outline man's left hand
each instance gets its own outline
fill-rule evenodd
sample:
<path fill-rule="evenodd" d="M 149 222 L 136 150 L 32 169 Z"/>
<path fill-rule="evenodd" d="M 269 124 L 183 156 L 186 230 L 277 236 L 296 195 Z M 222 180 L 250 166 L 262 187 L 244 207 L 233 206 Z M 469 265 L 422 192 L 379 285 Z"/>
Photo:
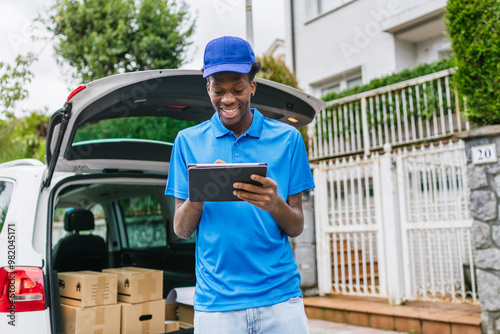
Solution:
<path fill-rule="evenodd" d="M 238 182 L 233 184 L 233 186 L 236 190 L 232 193 L 239 198 L 254 205 L 263 210 L 271 212 L 274 209 L 280 198 L 277 192 L 277 183 L 269 177 L 264 177 L 256 174 L 252 174 L 251 178 L 263 185 L 259 186 L 247 183 Z"/>

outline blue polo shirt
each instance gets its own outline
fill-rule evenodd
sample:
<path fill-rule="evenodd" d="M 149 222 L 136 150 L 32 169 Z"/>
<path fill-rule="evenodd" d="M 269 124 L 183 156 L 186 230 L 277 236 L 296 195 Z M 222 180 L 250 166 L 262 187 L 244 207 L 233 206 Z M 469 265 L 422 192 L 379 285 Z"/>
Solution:
<path fill-rule="evenodd" d="M 232 202 L 205 202 L 200 222 L 196 232 L 196 271 L 197 281 L 193 308 L 198 311 L 230 311 L 272 305 L 296 296 L 301 296 L 300 283 L 300 275 L 287 236 L 281 231 L 276 222 L 269 213 L 243 201 Z M 222 124 L 216 112 L 210 120 L 193 127 L 180 131 L 175 141 L 171 157 L 166 194 L 184 200 L 188 198 L 188 177 L 187 166 L 191 163 L 214 163 L 218 158 L 229 163 L 248 162 L 263 162 L 268 164 L 268 176 L 276 182 L 278 194 L 286 201 L 287 197 L 311 188 L 315 188 L 303 141 L 299 131 L 289 125 L 264 117 L 257 109 L 250 109 L 254 116 L 250 128 L 238 138 Z"/>

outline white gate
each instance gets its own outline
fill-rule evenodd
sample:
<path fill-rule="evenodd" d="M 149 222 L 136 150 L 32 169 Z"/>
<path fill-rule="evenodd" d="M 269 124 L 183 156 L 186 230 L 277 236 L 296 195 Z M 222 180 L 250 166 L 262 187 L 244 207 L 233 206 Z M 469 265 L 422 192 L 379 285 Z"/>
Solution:
<path fill-rule="evenodd" d="M 471 221 L 467 206 L 468 192 L 463 141 L 443 145 L 426 147 L 379 156 L 338 159 L 320 163 L 314 170 L 316 187 L 315 194 L 315 208 L 318 274 L 318 288 L 321 294 L 334 293 L 387 297 L 393 303 L 398 304 L 407 299 L 441 300 L 469 302 L 477 302 L 470 230 Z"/>
<path fill-rule="evenodd" d="M 384 245 L 381 230 L 381 205 L 379 195 L 380 182 L 378 168 L 379 164 L 378 155 L 363 160 L 351 158 L 328 163 L 322 162 L 314 171 L 316 187 L 315 194 L 315 208 L 318 272 L 318 287 L 321 293 L 335 292 L 345 294 L 380 296 L 385 296 Z"/>
<path fill-rule="evenodd" d="M 468 203 L 469 191 L 467 185 L 465 153 L 463 141 L 435 147 L 431 145 L 430 148 L 405 152 L 396 158 L 398 175 L 400 218 L 402 230 L 403 251 L 406 295 L 412 299 L 477 302 L 477 296 L 470 227 L 473 221 L 469 215 Z"/>

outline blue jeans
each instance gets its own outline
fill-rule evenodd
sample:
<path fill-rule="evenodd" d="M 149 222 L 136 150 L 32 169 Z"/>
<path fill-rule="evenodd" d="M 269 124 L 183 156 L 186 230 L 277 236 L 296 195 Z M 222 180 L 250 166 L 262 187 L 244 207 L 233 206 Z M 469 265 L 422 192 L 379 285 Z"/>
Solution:
<path fill-rule="evenodd" d="M 234 311 L 222 312 L 202 312 L 196 311 L 194 319 L 194 333 L 197 334 L 294 334 L 308 334 L 309 332 L 303 302 L 301 297 L 295 297 L 284 302 L 269 306 Z"/>

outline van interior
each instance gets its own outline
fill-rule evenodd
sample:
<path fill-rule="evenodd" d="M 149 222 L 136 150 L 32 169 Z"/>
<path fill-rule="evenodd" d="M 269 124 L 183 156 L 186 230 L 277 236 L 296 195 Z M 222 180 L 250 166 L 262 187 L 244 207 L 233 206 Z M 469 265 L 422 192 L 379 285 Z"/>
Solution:
<path fill-rule="evenodd" d="M 52 223 L 51 244 L 51 266 L 53 271 L 61 272 L 87 270 L 99 271 L 105 268 L 115 268 L 131 266 L 163 270 L 163 299 L 167 296 L 170 290 L 177 287 L 194 286 L 196 282 L 195 275 L 195 233 L 188 239 L 181 239 L 173 233 L 174 198 L 164 195 L 167 176 L 147 177 L 123 177 L 118 175 L 109 178 L 93 179 L 75 177 L 73 182 L 66 183 L 56 190 Z M 59 298 L 52 298 L 55 305 Z"/>

